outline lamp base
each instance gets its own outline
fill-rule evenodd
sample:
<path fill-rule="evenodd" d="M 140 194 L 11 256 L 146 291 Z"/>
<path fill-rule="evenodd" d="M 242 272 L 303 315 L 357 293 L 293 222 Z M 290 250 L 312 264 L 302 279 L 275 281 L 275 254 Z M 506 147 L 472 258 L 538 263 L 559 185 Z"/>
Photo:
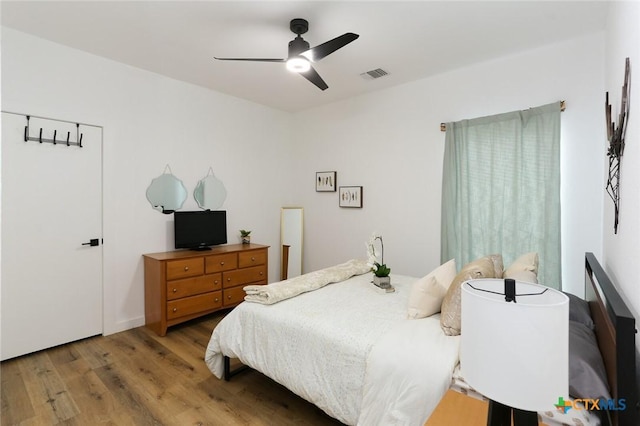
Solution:
<path fill-rule="evenodd" d="M 513 414 L 513 426 L 538 426 L 538 416 L 536 412 L 517 409 L 507 406 L 493 400 L 490 400 L 487 422 L 487 426 L 512 426 L 511 420 Z"/>

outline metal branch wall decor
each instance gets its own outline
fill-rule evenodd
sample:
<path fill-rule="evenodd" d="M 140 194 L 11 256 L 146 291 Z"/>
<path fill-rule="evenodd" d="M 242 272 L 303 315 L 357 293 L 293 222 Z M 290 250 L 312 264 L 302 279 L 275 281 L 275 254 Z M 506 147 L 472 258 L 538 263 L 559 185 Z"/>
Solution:
<path fill-rule="evenodd" d="M 622 87 L 621 107 L 618 119 L 618 124 L 617 128 L 612 120 L 611 111 L 611 106 L 609 103 L 609 93 L 606 91 L 605 112 L 606 116 L 607 134 L 609 144 L 607 154 L 609 161 L 609 166 L 608 179 L 606 187 L 607 192 L 614 203 L 614 233 L 617 233 L 619 209 L 619 194 L 620 164 L 625 145 L 624 139 L 629 112 L 630 74 L 630 64 L 628 56 L 625 62 L 625 68 L 624 83 Z"/>

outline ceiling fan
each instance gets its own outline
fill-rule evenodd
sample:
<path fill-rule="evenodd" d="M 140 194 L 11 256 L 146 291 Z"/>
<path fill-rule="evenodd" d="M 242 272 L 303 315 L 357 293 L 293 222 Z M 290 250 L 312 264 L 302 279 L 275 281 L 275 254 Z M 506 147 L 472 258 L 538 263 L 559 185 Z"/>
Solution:
<path fill-rule="evenodd" d="M 231 61 L 279 62 L 285 63 L 288 70 L 298 73 L 322 90 L 326 90 L 328 86 L 325 82 L 311 65 L 311 62 L 316 62 L 357 39 L 360 35 L 352 33 L 346 33 L 313 48 L 300 36 L 308 31 L 308 23 L 306 19 L 297 18 L 290 21 L 290 30 L 297 35 L 295 39 L 289 42 L 288 53 L 288 58 L 284 59 L 258 58 L 223 58 L 213 57 L 218 60 Z"/>

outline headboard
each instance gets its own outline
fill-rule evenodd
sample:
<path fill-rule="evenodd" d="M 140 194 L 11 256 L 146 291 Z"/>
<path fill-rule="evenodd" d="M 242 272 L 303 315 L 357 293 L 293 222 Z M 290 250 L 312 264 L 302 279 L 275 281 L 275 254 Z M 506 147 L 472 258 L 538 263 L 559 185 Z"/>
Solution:
<path fill-rule="evenodd" d="M 616 400 L 622 398 L 626 399 L 626 410 L 610 411 L 613 426 L 636 426 L 640 424 L 640 416 L 638 394 L 638 385 L 636 381 L 636 355 L 635 338 L 636 334 L 635 319 L 593 253 L 587 252 L 585 256 L 585 298 L 589 304 L 592 318 L 595 324 L 595 332 L 603 359 L 612 396 Z"/>

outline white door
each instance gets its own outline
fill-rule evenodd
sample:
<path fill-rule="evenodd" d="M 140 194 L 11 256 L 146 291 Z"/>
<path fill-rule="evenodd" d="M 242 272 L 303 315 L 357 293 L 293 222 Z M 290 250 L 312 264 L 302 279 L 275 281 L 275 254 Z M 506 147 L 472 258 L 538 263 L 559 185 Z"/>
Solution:
<path fill-rule="evenodd" d="M 1 359 L 3 360 L 102 333 L 102 147 L 102 128 L 80 125 L 79 130 L 82 134 L 82 147 L 66 145 L 67 131 L 71 142 L 76 140 L 76 124 L 32 117 L 29 123 L 30 137 L 39 137 L 42 128 L 42 139 L 53 139 L 54 129 L 59 144 L 24 141 L 26 116 L 2 112 L 2 223 L 1 271 L 2 275 L 1 318 Z M 97 239 L 98 246 L 89 245 L 90 239 Z"/>

